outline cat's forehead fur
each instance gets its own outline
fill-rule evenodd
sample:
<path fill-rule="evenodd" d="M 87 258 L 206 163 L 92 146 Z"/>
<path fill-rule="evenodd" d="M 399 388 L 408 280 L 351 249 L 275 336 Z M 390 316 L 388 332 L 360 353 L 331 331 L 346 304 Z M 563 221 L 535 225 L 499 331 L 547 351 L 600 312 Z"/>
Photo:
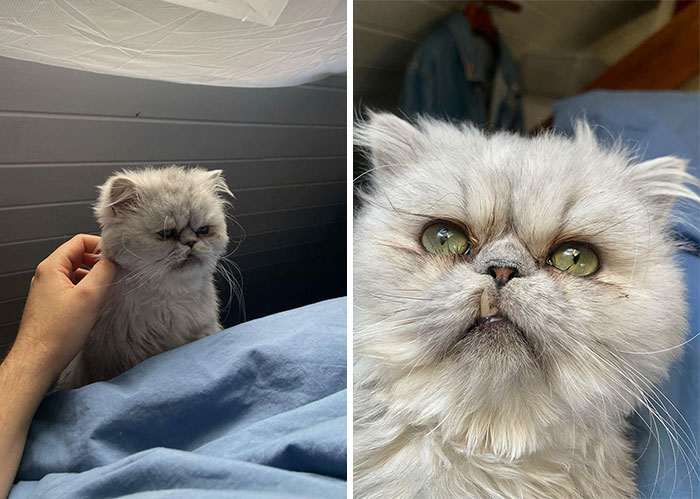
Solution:
<path fill-rule="evenodd" d="M 179 229 L 191 221 L 197 223 L 202 220 L 220 213 L 222 200 L 217 194 L 231 195 L 219 171 L 209 171 L 199 168 L 187 168 L 180 166 L 158 167 L 139 170 L 124 170 L 109 178 L 100 188 L 100 197 L 95 209 L 98 221 L 103 225 L 115 217 L 115 211 L 111 209 L 119 200 L 119 195 L 127 196 L 133 195 L 140 206 L 135 214 L 124 210 L 123 215 L 129 218 L 133 215 L 143 222 L 148 221 L 149 217 L 159 217 L 159 223 L 169 222 Z M 116 193 L 116 187 L 120 182 L 125 186 L 122 192 Z"/>
<path fill-rule="evenodd" d="M 201 168 L 188 168 L 180 166 L 150 167 L 138 170 L 125 170 L 112 175 L 100 188 L 100 194 L 95 207 L 95 213 L 101 228 L 103 254 L 117 263 L 123 268 L 131 270 L 158 269 L 167 265 L 171 267 L 184 279 L 197 272 L 206 278 L 225 251 L 228 241 L 226 218 L 226 206 L 232 195 L 222 175 L 220 170 L 209 171 Z M 199 264 L 187 266 L 188 273 L 177 265 L 191 256 L 195 258 L 188 260 Z M 171 236 L 163 236 L 160 232 L 168 230 Z"/>
<path fill-rule="evenodd" d="M 469 125 L 456 125 L 429 119 L 420 120 L 415 127 L 391 115 L 373 115 L 372 119 L 357 131 L 356 142 L 368 149 L 372 163 L 372 186 L 364 198 L 385 211 L 389 203 L 396 216 L 386 215 L 408 223 L 417 223 L 421 217 L 397 216 L 401 213 L 459 221 L 467 226 L 474 238 L 485 240 L 510 232 L 515 233 L 535 253 L 543 253 L 556 238 L 578 239 L 590 237 L 612 245 L 620 242 L 620 233 L 640 223 L 660 229 L 667 225 L 666 216 L 675 196 L 692 197 L 693 193 L 678 184 L 693 178 L 685 173 L 686 161 L 673 157 L 639 164 L 620 146 L 605 148 L 599 145 L 591 128 L 584 122 L 577 123 L 575 139 L 548 133 L 534 138 L 518 137 L 508 133 L 487 134 Z M 605 227 L 604 222 L 614 219 L 621 223 Z M 647 237 L 659 236 L 661 230 L 646 233 Z"/>

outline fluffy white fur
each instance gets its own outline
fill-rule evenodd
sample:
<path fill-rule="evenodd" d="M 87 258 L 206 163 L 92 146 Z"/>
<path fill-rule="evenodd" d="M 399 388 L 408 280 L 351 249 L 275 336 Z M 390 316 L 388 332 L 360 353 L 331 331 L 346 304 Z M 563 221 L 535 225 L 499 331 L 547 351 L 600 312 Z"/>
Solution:
<path fill-rule="evenodd" d="M 473 127 L 423 119 L 414 126 L 389 114 L 376 114 L 356 128 L 356 142 L 367 151 L 373 166 L 371 186 L 358 194 L 363 202 L 354 227 L 354 488 L 356 498 L 627 498 L 635 496 L 634 471 L 625 417 L 653 394 L 679 350 L 687 327 L 682 276 L 674 261 L 668 216 L 675 197 L 700 199 L 683 184 L 692 181 L 684 160 L 669 156 L 637 164 L 621 147 L 603 149 L 586 123 L 578 123 L 574 140 L 549 134 L 530 139 L 503 133 L 488 136 Z M 474 246 L 468 256 L 445 257 L 427 253 L 420 244 L 421 231 L 433 220 L 450 220 L 467 228 Z M 596 248 L 601 268 L 588 277 L 575 277 L 546 263 L 552 248 L 564 241 L 582 241 Z M 466 332 L 478 320 L 483 290 L 517 329 L 488 336 Z M 499 289 L 486 268 L 498 261 L 507 261 L 521 273 Z"/>
<path fill-rule="evenodd" d="M 221 330 L 218 320 L 218 302 L 213 277 L 218 260 L 225 252 L 228 241 L 225 212 L 226 196 L 232 196 L 220 172 L 172 166 L 120 172 L 110 178 L 100 188 L 100 195 L 95 207 L 95 213 L 102 229 L 101 252 L 118 265 L 117 277 L 108 290 L 98 318 L 82 350 L 61 375 L 56 388 L 75 388 L 92 382 L 111 378 L 152 356 Z M 168 238 L 160 237 L 157 232 L 174 228 L 176 236 Z M 197 234 L 197 228 L 208 226 L 207 234 Z"/>

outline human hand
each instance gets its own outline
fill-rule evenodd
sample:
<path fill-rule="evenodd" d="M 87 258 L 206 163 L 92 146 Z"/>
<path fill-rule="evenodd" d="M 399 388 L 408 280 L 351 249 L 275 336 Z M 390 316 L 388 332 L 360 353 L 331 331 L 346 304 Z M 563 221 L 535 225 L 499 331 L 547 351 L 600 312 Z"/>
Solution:
<path fill-rule="evenodd" d="M 7 496 L 21 458 L 31 420 L 43 396 L 62 371 L 81 349 L 97 317 L 98 310 L 108 286 L 113 280 L 116 273 L 116 265 L 107 259 L 100 259 L 95 253 L 100 237 L 88 235 L 77 235 L 59 247 L 37 267 L 29 292 L 17 338 L 7 357 L 0 365 L 0 454 L 3 458 L 3 464 L 0 468 L 0 497 Z M 82 265 L 93 268 L 88 271 L 79 267 Z"/>
<path fill-rule="evenodd" d="M 16 340 L 11 352 L 15 360 L 34 365 L 54 381 L 71 360 L 78 354 L 95 322 L 101 302 L 116 273 L 116 264 L 97 255 L 95 251 L 100 240 L 99 236 L 81 234 L 74 237 L 62 245 L 38 265 L 32 281 Z M 89 271 L 79 267 L 92 267 Z"/>

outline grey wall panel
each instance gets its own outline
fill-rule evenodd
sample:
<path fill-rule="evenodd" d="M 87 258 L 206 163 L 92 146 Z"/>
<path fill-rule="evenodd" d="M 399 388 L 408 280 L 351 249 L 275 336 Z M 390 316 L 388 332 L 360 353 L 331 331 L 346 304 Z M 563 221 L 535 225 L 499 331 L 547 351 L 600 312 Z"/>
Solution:
<path fill-rule="evenodd" d="M 92 214 L 91 203 L 78 203 L 77 209 L 74 205 L 62 205 L 43 207 L 0 209 L 0 225 L 6 233 L 0 233 L 1 242 L 0 249 L 12 246 L 37 242 L 50 248 L 53 243 L 57 246 L 71 235 L 79 233 L 99 233 L 99 227 Z M 257 213 L 241 214 L 234 209 L 231 213 L 237 224 L 229 223 L 229 234 L 232 240 L 240 239 L 241 229 L 248 235 L 252 234 L 333 222 L 344 220 L 345 207 L 343 203 L 308 208 L 273 210 L 261 210 Z M 5 269 L 25 270 L 20 266 L 12 266 L 12 262 L 7 262 Z M 8 248 L 7 251 L 21 251 Z"/>
<path fill-rule="evenodd" d="M 260 253 L 260 252 L 283 247 L 313 243 L 321 243 L 329 238 L 329 233 L 334 234 L 344 229 L 344 224 L 340 223 L 320 225 L 295 229 L 275 231 L 249 236 L 242 242 L 240 246 L 229 258 L 235 262 L 237 258 L 243 255 Z"/>
<path fill-rule="evenodd" d="M 244 280 L 244 292 L 255 297 L 249 318 L 316 300 L 344 294 L 346 195 L 346 91 L 346 76 L 336 75 L 299 87 L 271 89 L 242 89 L 186 85 L 107 76 L 0 58 L 0 295 L 0 351 L 13 337 L 35 266 L 61 243 L 78 232 L 99 233 L 91 208 L 97 194 L 96 186 L 117 170 L 154 164 L 197 164 L 209 169 L 222 169 L 236 197 L 230 214 L 243 229 L 233 222 L 229 224 L 231 260 L 240 267 Z M 336 272 L 336 278 L 325 282 L 323 277 Z M 237 248 L 243 230 L 247 236 Z"/>
<path fill-rule="evenodd" d="M 0 208 L 0 239 L 1 243 L 60 236 L 82 232 L 97 232 L 99 228 L 91 209 L 94 201 L 82 201 L 66 204 L 45 204 L 23 207 Z M 306 185 L 254 188 L 235 192 L 236 197 L 232 213 L 248 233 L 256 230 L 252 223 L 244 224 L 243 215 L 252 213 L 290 210 L 343 203 L 346 192 L 346 184 L 341 182 Z M 312 225 L 314 221 L 310 220 L 299 225 Z"/>
<path fill-rule="evenodd" d="M 2 347 L 12 342 L 16 334 L 19 324 L 17 321 L 16 323 L 12 323 L 3 325 L 0 325 L 0 358 L 2 358 Z"/>
<path fill-rule="evenodd" d="M 234 205 L 234 212 L 242 214 L 260 211 L 291 209 L 330 204 L 343 200 L 346 194 L 346 182 L 341 182 L 328 183 L 258 188 L 235 191 L 237 199 Z"/>
<path fill-rule="evenodd" d="M 2 243 L 62 236 L 70 234 L 97 232 L 99 228 L 90 208 L 91 202 L 82 201 L 75 203 L 52 205 L 39 205 L 31 207 L 4 208 L 0 209 L 0 239 Z"/>
<path fill-rule="evenodd" d="M 256 234 L 247 234 L 240 244 L 231 244 L 228 251 L 232 252 L 230 258 L 235 261 L 238 255 L 254 253 L 271 250 L 276 248 L 321 241 L 329 238 L 329 233 L 334 234 L 344 229 L 344 219 L 340 218 L 325 224 L 316 222 L 312 225 L 304 227 L 283 227 L 278 229 Z M 70 238 L 70 236 L 62 236 L 55 238 L 49 238 L 37 240 L 0 244 L 0 280 L 4 274 L 32 270 L 57 247 Z M 229 230 L 232 240 L 240 239 L 240 235 L 235 235 Z M 256 230 L 255 226 L 251 230 Z"/>
<path fill-rule="evenodd" d="M 5 244 L 0 245 L 0 284 L 3 274 L 12 273 L 19 271 L 29 271 L 35 269 L 37 265 L 55 249 L 64 242 L 68 240 L 71 236 L 62 236 L 57 238 L 49 238 L 32 241 L 23 241 Z"/>
<path fill-rule="evenodd" d="M 254 269 L 256 265 L 266 267 L 272 265 L 284 264 L 309 255 L 309 249 L 313 247 L 313 253 L 324 253 L 324 242 L 329 239 L 329 235 L 344 229 L 344 224 L 327 224 L 313 227 L 276 231 L 247 237 L 242 243 L 232 254 L 228 255 L 228 259 L 240 267 L 249 270 Z M 30 271 L 55 248 L 62 240 L 57 241 L 49 240 L 32 243 L 23 243 L 0 247 L 0 262 L 14 261 L 18 266 L 24 261 Z M 19 321 L 25 302 L 25 297 L 13 298 L 5 300 L 0 300 L 0 324 Z M 22 277 L 31 280 L 31 272 Z M 4 270 L 1 265 L 0 270 Z"/>
<path fill-rule="evenodd" d="M 211 87 L 200 85 L 184 85 L 140 79 L 122 78 L 55 67 L 0 57 L 2 73 L 0 80 L 0 110 L 30 112 L 111 116 L 115 117 L 154 118 L 257 123 L 284 123 L 345 125 L 345 76 L 333 76 L 307 86 L 268 89 Z"/>
<path fill-rule="evenodd" d="M 16 298 L 20 298 L 26 296 L 29 290 L 31 279 L 34 274 L 34 270 L 24 271 L 7 274 L 0 276 L 0 301 L 8 300 Z M 1 317 L 0 318 L 0 324 L 8 322 Z"/>
<path fill-rule="evenodd" d="M 26 298 L 22 297 L 21 298 L 13 299 L 6 301 L 0 301 L 0 319 L 1 323 L 10 323 L 19 322 Z"/>
<path fill-rule="evenodd" d="M 295 261 L 310 257 L 317 258 L 322 256 L 327 257 L 330 251 L 338 253 L 337 249 L 329 250 L 330 246 L 323 243 L 330 237 L 326 230 L 341 227 L 335 226 L 323 226 L 316 231 L 302 229 L 292 237 L 284 238 L 284 234 L 268 234 L 251 239 L 257 246 L 256 250 L 239 254 L 235 252 L 227 257 L 245 272 L 251 272 L 258 268 L 284 264 L 293 264 Z M 18 321 L 34 270 L 29 271 L 0 275 L 0 320 L 0 324 Z M 339 261 L 345 262 L 345 254 L 336 254 Z"/>
<path fill-rule="evenodd" d="M 148 121 L 87 117 L 63 117 L 59 115 L 44 116 L 0 113 L 0 144 L 3 152 L 0 163 L 44 162 L 153 161 L 193 161 L 211 159 L 234 159 L 305 156 L 328 156 L 339 155 L 345 151 L 346 134 L 345 127 L 281 125 L 215 124 L 163 121 Z"/>
<path fill-rule="evenodd" d="M 286 228 L 304 227 L 315 224 L 344 223 L 346 215 L 346 209 L 345 202 L 337 204 L 316 207 L 285 210 L 239 215 L 234 211 L 233 215 L 248 235 L 252 234 L 280 230 Z M 230 227 L 230 233 L 234 237 L 239 233 Z"/>
<path fill-rule="evenodd" d="M 8 324 L 6 325 L 0 325 L 0 362 L 4 359 L 12 344 L 16 335 L 19 324 Z"/>
<path fill-rule="evenodd" d="M 253 271 L 257 268 L 281 264 L 289 264 L 302 259 L 312 257 L 320 257 L 328 250 L 323 246 L 314 241 L 313 243 L 291 246 L 264 251 L 253 254 L 241 255 L 233 259 L 241 268 L 248 272 Z"/>
<path fill-rule="evenodd" d="M 100 185 L 112 174 L 126 168 L 139 169 L 150 165 L 125 162 L 116 164 L 111 162 L 45 166 L 41 165 L 9 165 L 0 166 L 0 177 L 3 181 L 0 185 L 0 207 L 94 199 L 97 195 L 96 186 Z M 229 161 L 209 161 L 186 163 L 179 163 L 188 166 L 198 166 L 212 170 L 221 169 L 231 188 L 236 189 L 270 186 L 270 179 L 274 178 L 275 185 L 284 185 L 317 182 L 345 181 L 346 167 L 345 155 L 334 157 L 320 157 Z M 152 166 L 166 166 L 173 163 L 152 163 Z M 53 182 L 46 182 L 46 178 L 51 178 Z"/>

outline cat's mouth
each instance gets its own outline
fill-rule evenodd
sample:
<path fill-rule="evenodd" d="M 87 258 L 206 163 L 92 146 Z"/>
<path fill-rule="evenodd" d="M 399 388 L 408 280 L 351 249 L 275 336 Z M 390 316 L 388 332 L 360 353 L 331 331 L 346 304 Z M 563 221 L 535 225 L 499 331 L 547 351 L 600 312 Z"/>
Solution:
<path fill-rule="evenodd" d="M 480 299 L 480 307 L 479 316 L 469 327 L 465 333 L 465 337 L 487 335 L 506 341 L 512 340 L 525 342 L 529 347 L 533 346 L 523 330 L 506 315 L 500 308 L 497 301 L 492 298 L 488 290 L 484 290 Z"/>
<path fill-rule="evenodd" d="M 175 267 L 179 270 L 193 266 L 199 264 L 201 260 L 198 256 L 193 253 L 190 253 L 185 257 L 178 262 Z"/>
<path fill-rule="evenodd" d="M 492 330 L 506 328 L 513 328 L 520 331 L 517 325 L 504 315 L 500 313 L 496 313 L 491 315 L 477 319 L 467 331 L 468 334 L 476 330 L 480 332 L 486 332 Z"/>

